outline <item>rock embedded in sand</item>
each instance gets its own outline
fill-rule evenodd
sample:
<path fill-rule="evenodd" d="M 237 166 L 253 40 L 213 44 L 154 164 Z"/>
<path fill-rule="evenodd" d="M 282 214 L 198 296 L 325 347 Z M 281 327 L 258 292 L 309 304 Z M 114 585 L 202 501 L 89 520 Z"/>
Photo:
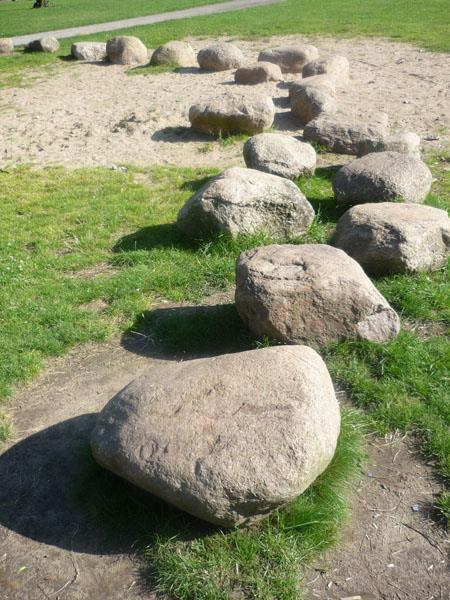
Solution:
<path fill-rule="evenodd" d="M 228 169 L 209 182 L 187 201 L 178 214 L 177 225 L 186 234 L 194 238 L 200 238 L 222 233 L 235 237 L 240 234 L 252 234 L 263 231 L 275 236 L 300 235 L 306 232 L 314 219 L 314 210 L 306 198 L 294 183 L 286 179 L 251 169 L 235 167 Z"/>
<path fill-rule="evenodd" d="M 29 42 L 24 49 L 28 52 L 35 52 L 54 53 L 58 51 L 60 47 L 58 40 L 52 36 L 48 36 L 43 38 Z"/>
<path fill-rule="evenodd" d="M 309 144 L 300 141 L 293 137 L 286 135 L 271 133 L 262 133 L 248 139 L 244 145 L 243 153 L 245 162 L 248 167 L 290 179 L 294 179 L 303 175 L 313 175 L 316 167 L 316 153 L 313 147 Z"/>
<path fill-rule="evenodd" d="M 386 202 L 388 203 L 363 204 L 355 206 L 346 212 L 339 220 L 332 241 L 333 245 L 343 250 L 360 264 L 366 272 L 372 275 L 386 275 L 392 273 L 415 272 L 440 268 L 445 262 L 450 253 L 450 220 L 446 211 L 432 207 L 415 204 Z"/>
<path fill-rule="evenodd" d="M 83 61 L 100 62 L 106 60 L 107 56 L 106 43 L 100 42 L 78 42 L 71 45 L 71 54 L 78 60 Z"/>
<path fill-rule="evenodd" d="M 333 55 L 328 58 L 317 60 L 307 63 L 302 70 L 302 74 L 303 78 L 325 74 L 333 78 L 337 86 L 344 86 L 348 84 L 349 78 L 349 62 L 346 57 L 338 55 Z"/>
<path fill-rule="evenodd" d="M 196 517 L 224 527 L 239 525 L 256 520 L 296 498 L 325 470 L 334 455 L 340 428 L 340 413 L 332 382 L 324 362 L 314 350 L 305 346 L 278 346 L 198 360 L 166 363 L 152 368 L 113 397 L 101 412 L 91 438 L 92 455 L 101 466 Z"/>
<path fill-rule="evenodd" d="M 216 71 L 221 71 L 240 68 L 244 61 L 244 56 L 241 50 L 236 46 L 230 43 L 219 42 L 211 45 L 200 50 L 197 55 L 197 60 L 201 69 Z"/>
<path fill-rule="evenodd" d="M 281 81 L 283 78 L 281 71 L 278 65 L 267 62 L 260 62 L 255 64 L 239 68 L 235 73 L 235 83 L 243 85 L 253 85 L 270 81 Z"/>
<path fill-rule="evenodd" d="M 317 48 L 311 45 L 303 44 L 298 44 L 294 45 L 287 45 L 265 50 L 259 53 L 258 61 L 264 61 L 274 63 L 278 65 L 283 73 L 301 73 L 304 66 L 308 63 L 317 59 L 318 59 L 319 55 Z"/>
<path fill-rule="evenodd" d="M 377 342 L 389 341 L 397 336 L 400 326 L 398 316 L 368 278 L 358 263 L 341 250 L 327 245 L 313 244 L 298 245 L 275 245 L 256 248 L 241 254 L 236 266 L 236 307 L 245 324 L 258 336 L 266 336 L 288 343 L 305 343 L 319 346 L 345 339 L 367 340 Z"/>
<path fill-rule="evenodd" d="M 241 96 L 224 96 L 193 105 L 189 111 L 189 120 L 194 130 L 204 133 L 227 135 L 245 133 L 250 135 L 261 132 L 265 129 L 272 126 L 275 114 L 275 110 L 271 97 L 265 96 L 254 98 L 248 98 Z"/>
<path fill-rule="evenodd" d="M 179 41 L 172 41 L 158 47 L 152 55 L 150 63 L 152 65 L 177 65 L 181 67 L 191 67 L 196 65 L 196 56 L 192 47 L 187 43 Z"/>
<path fill-rule="evenodd" d="M 292 114 L 300 120 L 303 124 L 307 124 L 312 120 L 324 114 L 331 115 L 335 113 L 337 109 L 335 98 L 336 85 L 334 79 L 326 75 L 318 75 L 316 76 L 307 78 L 298 82 L 292 82 L 289 88 L 290 105 Z"/>
<path fill-rule="evenodd" d="M 420 144 L 421 140 L 419 136 L 413 132 L 403 131 L 391 135 L 387 135 L 378 142 L 373 143 L 372 140 L 367 139 L 362 142 L 359 147 L 359 155 L 364 155 L 373 152 L 383 152 L 390 151 L 403 153 L 413 155 L 420 159 Z"/>
<path fill-rule="evenodd" d="M 12 54 L 12 53 L 14 49 L 14 44 L 12 39 L 10 38 L 0 38 L 0 55 L 7 55 Z"/>
<path fill-rule="evenodd" d="M 148 62 L 148 51 L 146 47 L 139 38 L 132 36 L 117 36 L 107 41 L 107 47 L 106 45 L 108 59 L 114 64 L 129 65 L 133 65 L 144 64 Z"/>
<path fill-rule="evenodd" d="M 402 201 L 416 203 L 423 203 L 431 188 L 432 176 L 427 166 L 416 156 L 395 152 L 375 152 L 354 160 L 340 169 L 336 174 L 332 182 L 332 186 L 337 203 L 342 206 L 349 206 L 371 202 Z"/>

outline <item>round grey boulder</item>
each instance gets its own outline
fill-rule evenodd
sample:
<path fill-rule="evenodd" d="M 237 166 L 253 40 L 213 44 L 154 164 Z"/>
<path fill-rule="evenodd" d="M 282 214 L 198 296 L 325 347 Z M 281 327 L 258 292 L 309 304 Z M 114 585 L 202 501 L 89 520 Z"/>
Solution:
<path fill-rule="evenodd" d="M 413 155 L 420 159 L 420 145 L 421 139 L 416 133 L 407 131 L 402 131 L 395 134 L 382 137 L 378 142 L 367 139 L 363 140 L 359 146 L 359 155 L 361 156 L 373 152 L 383 152 L 390 151 L 403 153 Z"/>
<path fill-rule="evenodd" d="M 178 214 L 177 225 L 189 237 L 200 238 L 222 233 L 234 237 L 240 234 L 253 234 L 257 232 L 265 232 L 276 236 L 301 235 L 307 231 L 314 218 L 314 210 L 302 193 L 294 183 L 286 179 L 251 169 L 235 167 L 228 169 L 208 183 L 186 202 Z"/>
<path fill-rule="evenodd" d="M 107 56 L 106 47 L 106 43 L 98 42 L 78 42 L 71 45 L 71 53 L 76 59 L 81 61 L 100 62 L 106 60 Z"/>
<path fill-rule="evenodd" d="M 336 86 L 334 80 L 327 75 L 318 75 L 318 76 L 307 78 L 299 82 L 293 82 L 289 88 L 290 105 L 292 114 L 300 120 L 304 125 L 324 114 L 331 115 L 335 113 L 337 109 L 335 98 Z"/>
<path fill-rule="evenodd" d="M 183 362 L 164 362 L 132 382 L 108 402 L 100 414 L 91 437 L 91 447 L 94 458 L 101 466 L 182 510 L 219 526 L 229 527 L 255 521 L 295 499 L 326 469 L 334 454 L 340 429 L 340 414 L 331 379 L 323 361 L 313 349 L 305 346 L 280 346 Z"/>
<path fill-rule="evenodd" d="M 48 36 L 40 39 L 31 41 L 26 45 L 25 50 L 28 52 L 34 52 L 55 53 L 59 50 L 60 46 L 59 42 L 56 38 L 52 36 Z"/>
<path fill-rule="evenodd" d="M 221 71 L 240 68 L 244 61 L 244 56 L 241 50 L 236 46 L 230 43 L 221 43 L 216 43 L 200 50 L 197 56 L 198 63 L 201 69 L 216 71 Z"/>
<path fill-rule="evenodd" d="M 423 203 L 431 188 L 432 176 L 427 166 L 418 158 L 412 155 L 395 152 L 375 152 L 357 159 L 340 169 L 336 174 L 332 183 L 335 198 L 338 204 L 346 206 L 371 202 L 400 201 L 419 203 Z"/>
<path fill-rule="evenodd" d="M 349 80 L 349 62 L 346 57 L 338 55 L 333 55 L 328 58 L 314 61 L 308 63 L 303 67 L 302 72 L 303 78 L 325 74 L 331 76 L 339 86 L 345 86 Z"/>
<path fill-rule="evenodd" d="M 14 49 L 14 44 L 12 39 L 10 38 L 0 38 L 0 55 L 11 55 Z"/>
<path fill-rule="evenodd" d="M 237 263 L 235 300 L 238 313 L 249 328 L 258 336 L 266 336 L 288 343 L 303 343 L 318 346 L 345 339 L 367 340 L 377 342 L 391 341 L 398 333 L 400 325 L 398 316 L 368 278 L 358 263 L 341 250 L 327 245 L 307 244 L 303 245 L 272 245 L 250 250 L 241 254 Z"/>
<path fill-rule="evenodd" d="M 146 47 L 139 38 L 132 36 L 116 36 L 109 40 L 106 47 L 108 59 L 114 64 L 129 65 L 133 65 L 144 64 L 148 62 L 148 51 Z"/>
<path fill-rule="evenodd" d="M 387 202 L 354 206 L 340 218 L 332 241 L 333 245 L 343 250 L 360 264 L 366 272 L 372 275 L 384 275 L 393 273 L 413 272 L 436 269 L 444 265 L 450 253 L 450 220 L 446 211 L 424 205 Z"/>
<path fill-rule="evenodd" d="M 281 71 L 278 65 L 267 62 L 260 62 L 253 65 L 239 68 L 235 73 L 235 83 L 243 85 L 253 85 L 270 81 L 281 81 L 283 78 Z"/>
<path fill-rule="evenodd" d="M 290 136 L 280 134 L 268 133 L 262 133 L 248 139 L 244 145 L 243 152 L 245 162 L 248 167 L 290 179 L 294 179 L 303 175 L 313 175 L 316 167 L 316 153 L 313 147 L 309 144 L 300 141 Z"/>
<path fill-rule="evenodd" d="M 187 43 L 179 41 L 172 41 L 160 46 L 152 53 L 150 64 L 155 66 L 164 65 L 177 65 L 181 67 L 190 67 L 196 65 L 196 56 L 192 47 Z"/>
<path fill-rule="evenodd" d="M 317 48 L 311 45 L 303 44 L 298 44 L 296 45 L 287 45 L 265 50 L 259 53 L 258 61 L 263 61 L 277 64 L 283 73 L 301 73 L 304 66 L 308 63 L 317 59 L 318 59 L 319 55 Z"/>

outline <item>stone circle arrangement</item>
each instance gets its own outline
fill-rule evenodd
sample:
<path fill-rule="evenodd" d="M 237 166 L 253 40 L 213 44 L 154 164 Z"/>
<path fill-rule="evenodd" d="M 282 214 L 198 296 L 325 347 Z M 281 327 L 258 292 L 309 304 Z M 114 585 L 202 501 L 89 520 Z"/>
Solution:
<path fill-rule="evenodd" d="M 329 244 L 271 244 L 243 252 L 237 260 L 235 302 L 241 319 L 256 336 L 267 336 L 281 344 L 272 347 L 155 367 L 120 391 L 101 411 L 91 439 L 92 454 L 100 465 L 190 514 L 225 528 L 253 522 L 300 495 L 332 461 L 339 434 L 340 412 L 330 375 L 318 352 L 327 343 L 348 339 L 385 343 L 398 336 L 400 318 L 368 277 L 438 269 L 450 254 L 450 219 L 445 211 L 422 205 L 431 187 L 432 175 L 420 157 L 420 138 L 414 132 L 389 133 L 387 114 L 381 113 L 367 121 L 338 116 L 338 90 L 349 84 L 351 74 L 348 59 L 338 55 L 321 58 L 316 46 L 299 44 L 267 49 L 252 64 L 233 43 L 216 42 L 196 54 L 188 43 L 174 41 L 159 47 L 149 59 L 147 48 L 137 37 L 117 36 L 105 43 L 83 42 L 72 44 L 72 55 L 78 60 L 131 65 L 175 65 L 213 71 L 233 70 L 236 85 L 256 85 L 270 81 L 283 81 L 285 73 L 298 77 L 288 83 L 291 115 L 304 125 L 303 139 L 264 131 L 273 125 L 275 110 L 272 98 L 266 95 L 250 99 L 238 93 L 213 97 L 189 107 L 189 120 L 194 131 L 217 135 L 250 134 L 242 154 L 247 168 L 229 167 L 194 194 L 179 211 L 177 225 L 184 234 L 196 240 L 222 233 L 232 237 L 262 232 L 281 238 L 305 235 L 316 217 L 313 207 L 292 180 L 314 174 L 317 158 L 312 142 L 334 152 L 357 157 L 336 172 L 332 185 L 337 205 L 346 209 Z M 53 37 L 30 42 L 26 51 L 56 52 L 60 44 Z M 0 39 L 0 55 L 13 53 L 12 40 Z"/>

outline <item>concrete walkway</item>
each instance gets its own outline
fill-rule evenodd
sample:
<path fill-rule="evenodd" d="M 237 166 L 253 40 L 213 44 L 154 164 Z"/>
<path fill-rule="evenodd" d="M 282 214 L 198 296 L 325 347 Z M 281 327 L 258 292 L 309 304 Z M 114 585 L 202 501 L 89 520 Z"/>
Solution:
<path fill-rule="evenodd" d="M 232 0 L 224 3 L 209 5 L 205 5 L 177 11 L 168 12 L 116 21 L 64 29 L 17 36 L 12 38 L 15 45 L 23 45 L 33 40 L 48 36 L 53 36 L 57 38 L 68 38 L 93 34 L 101 32 L 110 31 L 134 27 L 144 25 L 148 25 L 162 22 L 212 14 L 235 11 L 263 5 L 267 5 L 277 3 L 284 0 Z"/>

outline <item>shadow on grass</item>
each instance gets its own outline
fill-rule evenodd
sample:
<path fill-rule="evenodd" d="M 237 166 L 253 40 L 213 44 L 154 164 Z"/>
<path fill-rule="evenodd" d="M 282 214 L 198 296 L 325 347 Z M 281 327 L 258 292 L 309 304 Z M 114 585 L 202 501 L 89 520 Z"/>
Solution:
<path fill-rule="evenodd" d="M 135 252 L 141 250 L 149 250 L 157 248 L 168 248 L 195 249 L 197 245 L 183 234 L 177 227 L 175 223 L 167 223 L 169 224 L 152 225 L 138 230 L 119 239 L 112 249 L 113 253 Z"/>
<path fill-rule="evenodd" d="M 306 196 L 308 200 L 313 207 L 316 213 L 320 215 L 320 221 L 336 223 L 345 211 L 346 213 L 347 208 L 338 206 L 334 198 L 330 185 L 336 173 L 341 167 L 340 165 L 334 165 L 316 169 L 314 177 L 307 179 L 300 178 L 297 182 L 300 188 Z"/>

